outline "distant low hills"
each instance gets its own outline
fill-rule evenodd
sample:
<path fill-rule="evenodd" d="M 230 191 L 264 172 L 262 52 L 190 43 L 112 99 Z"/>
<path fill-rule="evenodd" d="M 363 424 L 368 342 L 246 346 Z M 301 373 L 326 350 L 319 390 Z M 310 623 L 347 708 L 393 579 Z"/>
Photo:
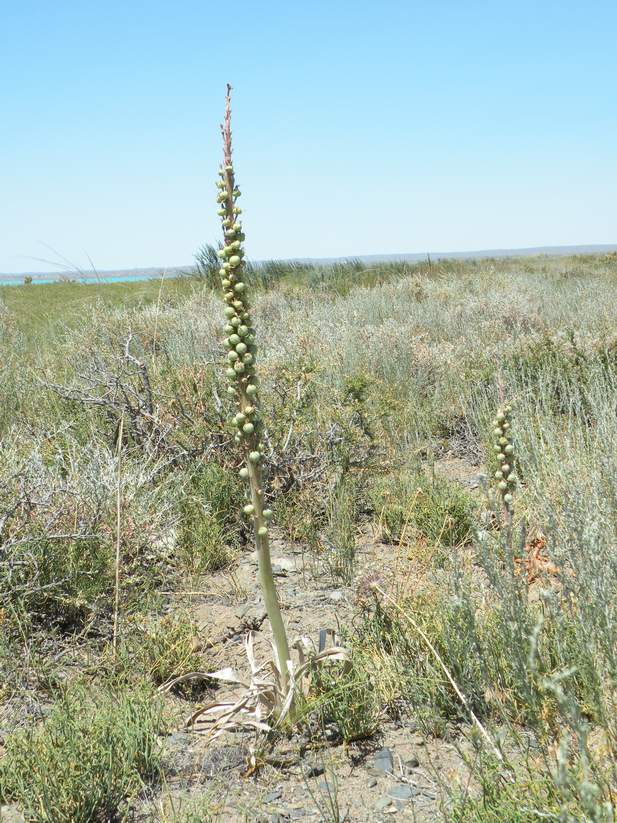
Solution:
<path fill-rule="evenodd" d="M 310 258 L 294 258 L 297 262 L 327 265 L 352 259 L 367 263 L 394 262 L 404 261 L 415 262 L 426 260 L 429 255 L 432 260 L 445 259 L 475 259 L 540 256 L 564 256 L 608 253 L 617 251 L 617 244 L 597 244 L 595 245 L 548 246 L 511 249 L 497 249 L 462 251 L 361 255 L 351 255 L 344 257 Z M 67 271 L 43 272 L 0 273 L 0 284 L 22 283 L 25 277 L 32 277 L 33 282 L 55 282 L 65 280 L 95 282 L 99 280 L 103 282 L 141 280 L 162 276 L 175 277 L 192 270 L 194 266 L 190 264 L 185 266 L 171 267 L 155 267 L 81 272 Z"/>

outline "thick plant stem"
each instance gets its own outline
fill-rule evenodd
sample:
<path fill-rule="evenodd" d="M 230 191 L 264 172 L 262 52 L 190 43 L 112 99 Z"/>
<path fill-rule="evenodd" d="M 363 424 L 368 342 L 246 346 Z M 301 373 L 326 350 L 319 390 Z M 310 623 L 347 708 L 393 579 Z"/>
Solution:
<path fill-rule="evenodd" d="M 218 203 L 224 231 L 225 244 L 220 254 L 222 260 L 220 273 L 226 302 L 228 362 L 229 392 L 237 402 L 237 412 L 234 421 L 238 428 L 236 439 L 243 453 L 244 465 L 239 474 L 248 482 L 250 501 L 244 508 L 245 514 L 253 520 L 260 583 L 267 615 L 271 625 L 282 689 L 286 694 L 289 686 L 289 646 L 281 612 L 272 570 L 269 543 L 269 524 L 271 512 L 265 507 L 262 474 L 263 447 L 261 441 L 262 425 L 259 413 L 258 385 L 255 370 L 256 348 L 246 284 L 243 280 L 243 246 L 244 236 L 239 219 L 241 211 L 236 204 L 241 192 L 236 187 L 232 158 L 230 86 L 227 86 L 225 120 L 221 128 L 223 139 L 224 161 L 220 171 Z"/>
<path fill-rule="evenodd" d="M 287 690 L 289 678 L 287 663 L 290 658 L 287 636 L 280 609 L 279 601 L 272 570 L 268 533 L 260 533 L 267 525 L 263 515 L 262 497 L 259 493 L 261 489 L 261 472 L 260 468 L 249 463 L 249 479 L 252 503 L 255 507 L 255 539 L 258 563 L 258 570 L 266 611 L 271 625 L 276 653 L 278 658 L 277 664 L 281 677 L 281 684 L 284 690 Z"/>

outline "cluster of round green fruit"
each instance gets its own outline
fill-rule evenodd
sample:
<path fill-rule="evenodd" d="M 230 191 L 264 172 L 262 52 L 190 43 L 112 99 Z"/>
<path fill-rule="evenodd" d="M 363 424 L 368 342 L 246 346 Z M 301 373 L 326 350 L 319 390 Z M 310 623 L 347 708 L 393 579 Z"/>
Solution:
<path fill-rule="evenodd" d="M 226 324 L 225 328 L 228 366 L 227 373 L 229 380 L 228 393 L 237 399 L 239 410 L 233 420 L 237 430 L 235 437 L 236 443 L 244 444 L 248 466 L 256 466 L 261 462 L 263 449 L 259 440 L 260 428 L 256 405 L 257 397 L 257 384 L 255 372 L 256 347 L 254 330 L 252 326 L 245 284 L 242 279 L 242 267 L 244 255 L 242 244 L 245 238 L 239 218 L 241 210 L 236 204 L 241 192 L 234 186 L 233 166 L 227 165 L 220 169 L 217 186 L 219 190 L 217 199 L 221 207 L 218 212 L 221 219 L 226 245 L 218 252 L 221 259 L 220 274 L 224 291 Z M 254 516 L 256 507 L 248 503 L 244 508 L 246 516 Z M 241 478 L 249 482 L 250 472 L 247 466 L 240 470 Z M 272 514 L 266 509 L 262 515 L 267 521 Z M 260 534 L 267 534 L 267 527 L 261 526 L 259 530 Z"/>
<path fill-rule="evenodd" d="M 507 510 L 511 512 L 513 503 L 513 494 L 518 482 L 514 469 L 515 458 L 511 432 L 511 423 L 512 409 L 509 404 L 499 410 L 493 422 L 494 428 L 493 434 L 494 438 L 494 451 L 496 455 L 499 467 L 495 473 L 495 478 L 500 495 Z"/>

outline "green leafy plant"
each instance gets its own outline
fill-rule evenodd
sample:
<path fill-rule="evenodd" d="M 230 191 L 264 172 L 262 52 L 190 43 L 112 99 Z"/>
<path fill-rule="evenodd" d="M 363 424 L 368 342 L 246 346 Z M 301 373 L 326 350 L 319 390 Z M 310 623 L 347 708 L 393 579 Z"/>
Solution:
<path fill-rule="evenodd" d="M 34 823 L 89 823 L 93 821 L 118 819 L 130 798 L 134 797 L 146 780 L 155 778 L 159 769 L 159 757 L 156 738 L 161 725 L 160 708 L 152 693 L 143 689 L 116 693 L 98 690 L 95 703 L 85 689 L 75 687 L 64 695 L 42 723 L 10 735 L 6 742 L 6 752 L 0 764 L 0 797 L 3 803 L 14 802 L 19 804 L 28 820 Z"/>

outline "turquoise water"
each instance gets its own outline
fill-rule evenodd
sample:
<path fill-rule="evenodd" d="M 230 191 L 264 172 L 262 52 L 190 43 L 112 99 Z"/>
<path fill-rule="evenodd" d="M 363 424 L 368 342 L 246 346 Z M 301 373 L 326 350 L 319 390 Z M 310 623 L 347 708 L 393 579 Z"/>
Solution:
<path fill-rule="evenodd" d="M 49 277 L 33 278 L 31 285 L 48 284 L 63 282 L 79 283 L 87 285 L 92 285 L 108 283 L 129 282 L 145 281 L 152 279 L 160 279 L 160 275 L 146 274 L 148 275 L 102 275 L 98 277 L 78 278 L 73 278 L 69 281 L 61 281 L 56 278 Z M 0 279 L 0 286 L 7 286 L 24 285 L 24 278 L 23 277 L 12 279 Z M 164 279 L 176 276 L 168 273 Z"/>

